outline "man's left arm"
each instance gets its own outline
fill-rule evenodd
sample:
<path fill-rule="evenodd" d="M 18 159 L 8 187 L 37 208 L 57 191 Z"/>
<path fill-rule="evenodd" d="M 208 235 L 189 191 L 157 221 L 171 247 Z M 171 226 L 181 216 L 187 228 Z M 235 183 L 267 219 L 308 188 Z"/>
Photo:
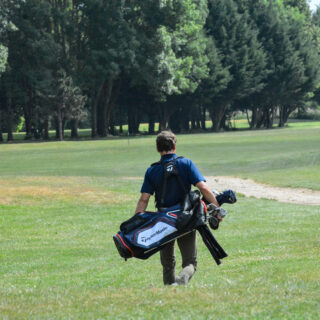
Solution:
<path fill-rule="evenodd" d="M 136 209 L 135 214 L 142 212 L 144 212 L 147 208 L 149 200 L 151 195 L 148 193 L 142 193 L 138 202 Z"/>

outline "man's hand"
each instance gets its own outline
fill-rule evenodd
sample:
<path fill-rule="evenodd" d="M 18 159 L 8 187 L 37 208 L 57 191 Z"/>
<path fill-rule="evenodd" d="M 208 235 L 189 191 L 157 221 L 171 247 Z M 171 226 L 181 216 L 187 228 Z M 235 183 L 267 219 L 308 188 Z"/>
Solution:
<path fill-rule="evenodd" d="M 220 207 L 219 203 L 217 201 L 215 196 L 208 186 L 204 181 L 203 181 L 196 183 L 196 186 L 200 191 L 206 200 L 210 203 L 212 203 L 218 207 Z M 220 216 L 221 220 L 222 222 L 222 218 Z"/>
<path fill-rule="evenodd" d="M 151 195 L 147 193 L 142 193 L 137 205 L 136 209 L 135 214 L 145 211 L 148 205 L 149 200 Z"/>

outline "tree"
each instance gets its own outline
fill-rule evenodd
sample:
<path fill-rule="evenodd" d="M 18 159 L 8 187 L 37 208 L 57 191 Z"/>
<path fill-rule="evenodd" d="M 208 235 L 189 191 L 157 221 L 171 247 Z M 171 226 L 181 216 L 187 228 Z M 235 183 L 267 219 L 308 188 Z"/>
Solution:
<path fill-rule="evenodd" d="M 211 118 L 214 119 L 214 106 L 217 99 L 222 92 L 227 89 L 228 85 L 232 78 L 232 77 L 229 71 L 229 67 L 224 67 L 222 64 L 222 55 L 218 51 L 215 45 L 214 39 L 212 37 L 208 39 L 206 52 L 209 60 L 208 65 L 208 74 L 206 78 L 202 80 L 201 84 L 196 92 L 197 102 L 198 100 L 198 106 L 202 107 L 202 111 L 200 108 L 200 114 L 202 114 L 201 120 L 202 122 L 202 128 L 205 129 L 205 112 L 208 107 L 210 114 Z"/>
<path fill-rule="evenodd" d="M 56 91 L 52 98 L 52 107 L 53 105 L 52 113 L 56 119 L 57 125 L 57 138 L 61 141 L 63 140 L 64 130 L 64 124 L 67 119 L 74 119 L 79 120 L 85 115 L 84 110 L 84 106 L 86 102 L 86 97 L 82 95 L 80 88 L 74 85 L 71 77 L 67 76 L 65 72 L 61 72 L 58 77 L 56 85 Z"/>
<path fill-rule="evenodd" d="M 83 86 L 90 97 L 90 101 L 92 125 L 92 136 L 106 136 L 110 119 L 121 84 L 121 75 L 131 66 L 135 63 L 136 50 L 139 44 L 138 37 L 131 21 L 134 17 L 135 5 L 135 1 L 128 3 L 125 1 L 111 0 L 113 1 L 91 0 L 84 3 L 81 9 L 83 16 L 80 27 L 83 33 L 83 39 L 84 57 L 85 63 L 82 72 Z M 136 5 L 140 5 L 138 0 Z"/>
<path fill-rule="evenodd" d="M 320 28 L 320 8 L 319 6 L 312 16 L 312 21 L 313 25 L 314 25 Z"/>
<path fill-rule="evenodd" d="M 222 1 L 210 0 L 209 5 L 210 12 L 207 21 L 206 27 L 208 31 L 208 35 L 211 36 L 217 49 L 221 57 L 221 63 L 223 68 L 229 70 L 230 76 L 230 80 L 225 89 L 219 92 L 209 109 L 213 124 L 213 130 L 216 131 L 220 130 L 225 113 L 232 103 L 237 100 L 260 91 L 263 86 L 263 81 L 265 74 L 265 55 L 257 38 L 257 31 L 252 27 L 247 10 L 241 12 L 235 1 L 231 0 Z"/>
<path fill-rule="evenodd" d="M 93 136 L 104 136 L 115 133 L 115 121 L 122 122 L 126 116 L 130 133 L 138 133 L 140 121 L 149 121 L 149 132 L 153 134 L 155 121 L 160 121 L 160 130 L 169 126 L 177 130 L 185 130 L 205 128 L 205 116 L 208 109 L 215 131 L 227 127 L 228 119 L 238 110 L 248 111 L 251 128 L 272 127 L 276 115 L 280 115 L 279 125 L 283 126 L 291 112 L 298 106 L 304 106 L 314 92 L 317 97 L 319 43 L 320 35 L 317 11 L 310 20 L 305 1 L 285 0 L 270 1 L 228 0 L 223 1 L 213 0 L 87 0 L 2 0 L 0 4 L 0 111 L 0 132 L 6 130 L 10 138 L 18 120 L 24 115 L 27 139 L 38 137 L 49 138 L 49 128 L 55 128 L 59 139 L 63 138 L 64 125 L 71 127 L 73 137 L 77 136 L 79 120 L 86 107 L 89 112 L 85 117 L 86 124 L 91 122 Z M 65 99 L 74 88 L 78 92 L 73 94 L 74 100 L 88 98 L 76 109 L 75 102 L 66 103 Z"/>
<path fill-rule="evenodd" d="M 7 59 L 7 48 L 3 46 L 0 43 L 0 84 L 1 82 L 1 74 L 5 71 Z M 2 112 L 3 106 L 3 105 L 0 101 L 0 142 L 3 141 L 2 130 L 2 121 L 3 115 L 2 117 L 3 110 Z"/>
<path fill-rule="evenodd" d="M 14 85 L 17 91 L 17 97 L 14 107 L 22 104 L 26 130 L 26 139 L 32 139 L 34 128 L 34 106 L 37 105 L 37 100 L 41 93 L 46 94 L 52 85 L 54 78 L 54 73 L 57 68 L 58 60 L 58 46 L 55 42 L 50 31 L 50 7 L 47 1 L 29 0 L 31 1 L 22 2 L 18 5 L 14 7 L 10 13 L 10 18 L 18 30 L 8 32 L 8 47 L 9 53 L 8 62 L 10 66 L 10 72 L 14 80 Z M 47 108 L 44 104 L 42 107 Z"/>
<path fill-rule="evenodd" d="M 315 48 L 308 33 L 304 24 L 304 18 L 291 9 L 286 9 L 280 4 L 270 1 L 266 4 L 260 4 L 255 17 L 259 33 L 258 39 L 262 44 L 267 57 L 267 77 L 265 81 L 265 87 L 255 97 L 256 106 L 252 108 L 252 115 L 251 128 L 259 127 L 263 126 L 268 128 L 272 127 L 277 108 L 280 107 L 280 120 L 279 125 L 282 127 L 287 120 L 290 113 L 307 98 L 307 93 L 313 90 L 314 84 L 318 76 L 318 67 L 315 59 L 316 55 Z"/>
<path fill-rule="evenodd" d="M 3 34 L 7 28 L 7 22 L 8 24 L 6 8 L 4 5 L 4 3 L 0 3 L 0 82 L 1 80 L 1 74 L 5 71 L 6 67 L 8 54 L 8 50 L 6 46 L 4 45 Z M 0 102 L 0 142 L 3 141 L 2 130 L 3 123 L 2 123 L 3 103 Z M 2 94 L 1 93 L 2 89 L 0 92 L 0 96 Z M 2 98 L 0 101 L 3 101 Z"/>
<path fill-rule="evenodd" d="M 207 2 L 203 0 L 180 0 L 178 1 L 164 1 L 165 6 L 157 9 L 156 21 L 146 21 L 141 31 L 138 27 L 140 37 L 142 44 L 137 53 L 137 63 L 132 69 L 135 75 L 132 80 L 132 84 L 148 88 L 149 94 L 154 96 L 156 103 L 152 103 L 153 107 L 157 106 L 157 113 L 160 124 L 160 130 L 166 128 L 170 117 L 177 107 L 169 101 L 176 100 L 175 96 L 195 91 L 201 81 L 207 74 L 207 66 L 208 60 L 205 53 L 206 47 L 206 37 L 203 31 L 203 28 L 207 14 Z M 152 34 L 143 32 L 143 30 L 152 30 Z M 150 22 L 158 27 L 154 29 L 150 26 Z M 154 11 L 148 14 L 148 16 L 154 15 Z"/>
<path fill-rule="evenodd" d="M 301 13 L 307 17 L 310 17 L 310 10 L 309 5 L 307 0 L 283 0 L 284 5 L 285 5 L 292 8 L 297 8 L 300 12 Z"/>
<path fill-rule="evenodd" d="M 0 2 L 0 76 L 5 70 L 8 54 L 8 50 L 5 43 L 5 35 L 6 31 L 13 27 L 13 26 L 8 18 L 8 5 L 7 1 L 2 1 L 4 2 Z"/>

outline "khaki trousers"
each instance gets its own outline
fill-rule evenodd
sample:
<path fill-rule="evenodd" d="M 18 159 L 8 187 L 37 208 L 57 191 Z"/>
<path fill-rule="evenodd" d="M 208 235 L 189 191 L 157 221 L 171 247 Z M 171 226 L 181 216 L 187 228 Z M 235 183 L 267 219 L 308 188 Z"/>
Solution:
<path fill-rule="evenodd" d="M 196 269 L 197 263 L 196 233 L 195 230 L 176 240 L 178 244 L 182 258 L 182 269 L 179 274 L 178 278 L 184 278 L 185 283 L 186 285 L 193 275 Z M 163 281 L 165 285 L 169 285 L 176 282 L 177 280 L 175 273 L 176 260 L 174 250 L 175 239 L 173 241 L 167 244 L 160 252 L 160 258 L 163 269 Z"/>

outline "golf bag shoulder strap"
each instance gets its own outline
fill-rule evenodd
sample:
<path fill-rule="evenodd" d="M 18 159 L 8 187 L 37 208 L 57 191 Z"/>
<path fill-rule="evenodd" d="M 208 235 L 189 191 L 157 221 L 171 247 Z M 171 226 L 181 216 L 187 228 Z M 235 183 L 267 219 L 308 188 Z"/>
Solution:
<path fill-rule="evenodd" d="M 151 166 L 160 165 L 164 163 L 160 161 L 158 161 L 153 163 L 149 166 Z M 185 157 L 182 156 L 180 156 L 171 161 L 169 162 L 174 162 L 178 159 L 181 159 Z"/>
<path fill-rule="evenodd" d="M 164 172 L 162 187 L 160 199 L 159 203 L 157 203 L 157 207 L 163 207 L 167 188 L 167 183 L 169 178 L 171 177 L 175 177 L 178 181 L 185 194 L 187 193 L 187 190 L 185 186 L 179 173 L 179 171 L 175 163 L 177 159 L 179 159 L 184 158 L 180 156 L 171 161 L 163 163 L 159 163 L 163 166 Z"/>

